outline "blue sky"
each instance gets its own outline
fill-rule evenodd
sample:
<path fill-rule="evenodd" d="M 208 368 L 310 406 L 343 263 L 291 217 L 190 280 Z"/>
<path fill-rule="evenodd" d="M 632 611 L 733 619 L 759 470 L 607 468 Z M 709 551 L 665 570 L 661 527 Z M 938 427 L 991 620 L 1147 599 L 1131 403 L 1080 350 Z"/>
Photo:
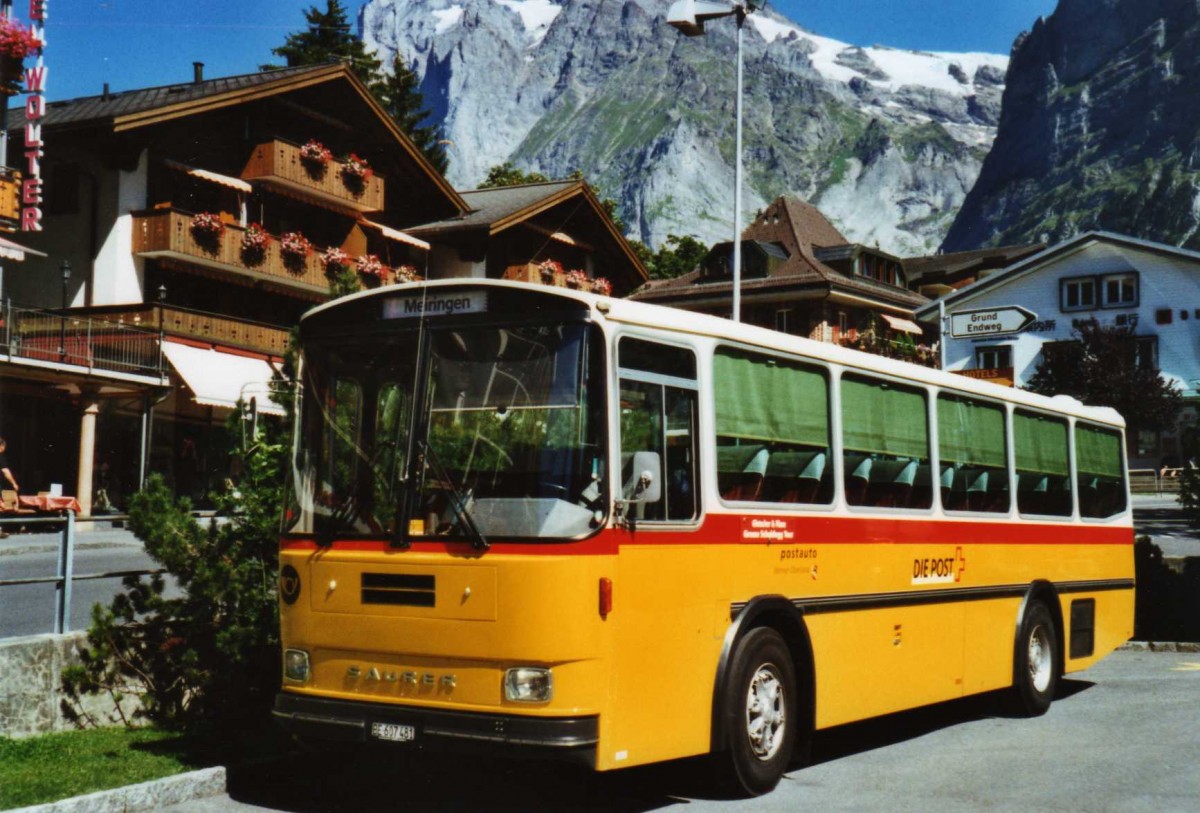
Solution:
<path fill-rule="evenodd" d="M 46 94 L 50 100 L 99 94 L 107 80 L 114 91 L 190 81 L 193 61 L 205 61 L 207 77 L 253 72 L 263 62 L 275 61 L 270 50 L 303 25 L 303 10 L 324 0 L 49 0 L 46 59 L 49 69 Z M 980 50 L 1008 54 L 1013 38 L 1040 16 L 1052 13 L 1056 0 L 784 0 L 772 0 L 773 7 L 813 32 L 862 45 L 883 44 L 903 48 L 946 51 Z M 343 0 L 353 19 L 364 0 Z M 24 14 L 28 3 L 18 0 L 13 4 L 18 16 Z"/>

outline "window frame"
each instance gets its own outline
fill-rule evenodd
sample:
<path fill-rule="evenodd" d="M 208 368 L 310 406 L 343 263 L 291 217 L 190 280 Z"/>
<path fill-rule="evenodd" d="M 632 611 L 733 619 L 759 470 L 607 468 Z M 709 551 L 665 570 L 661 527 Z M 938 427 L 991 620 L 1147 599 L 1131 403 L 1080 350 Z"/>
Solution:
<path fill-rule="evenodd" d="M 1131 270 L 1101 275 L 1098 295 L 1099 307 L 1103 309 L 1127 309 L 1140 307 L 1140 278 L 1138 272 Z M 1108 285 L 1112 282 L 1119 282 L 1125 279 L 1132 280 L 1132 289 L 1133 295 L 1131 301 L 1118 300 L 1110 303 L 1108 296 Z"/>
<path fill-rule="evenodd" d="M 1065 313 L 1091 311 L 1099 308 L 1098 276 L 1093 275 L 1065 277 L 1059 280 L 1060 285 L 1059 298 L 1060 311 Z M 1082 286 L 1086 283 L 1091 285 L 1091 304 L 1068 305 L 1068 290 L 1076 286 Z"/>
<path fill-rule="evenodd" d="M 975 369 L 1005 369 L 1013 367 L 1012 354 L 1013 348 L 1013 344 L 1001 344 L 997 345 L 983 345 L 974 347 L 974 353 Z M 981 359 L 982 354 L 997 352 L 1006 352 L 1008 359 L 1008 364 L 998 364 L 985 366 Z"/>

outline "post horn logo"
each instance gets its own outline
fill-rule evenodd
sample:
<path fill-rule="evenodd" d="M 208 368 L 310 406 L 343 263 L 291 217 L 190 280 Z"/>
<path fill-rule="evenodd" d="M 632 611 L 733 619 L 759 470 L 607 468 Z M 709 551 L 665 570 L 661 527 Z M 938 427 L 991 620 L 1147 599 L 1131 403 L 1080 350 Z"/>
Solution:
<path fill-rule="evenodd" d="M 300 595 L 301 583 L 299 575 L 295 568 L 290 565 L 286 565 L 280 570 L 279 583 L 279 588 L 281 597 L 286 604 L 290 605 L 294 603 Z"/>

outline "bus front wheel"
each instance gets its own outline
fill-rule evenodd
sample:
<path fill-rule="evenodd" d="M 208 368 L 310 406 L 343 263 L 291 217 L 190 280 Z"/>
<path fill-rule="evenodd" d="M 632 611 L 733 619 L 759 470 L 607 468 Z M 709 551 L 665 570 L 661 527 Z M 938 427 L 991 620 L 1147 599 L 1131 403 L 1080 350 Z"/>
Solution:
<path fill-rule="evenodd" d="M 1014 666 L 1014 685 L 1011 697 L 1013 707 L 1016 712 L 1029 716 L 1040 716 L 1048 710 L 1056 690 L 1059 673 L 1057 632 L 1051 613 L 1044 603 L 1035 600 L 1028 606 L 1020 627 L 1015 653 L 1016 659 Z"/>
<path fill-rule="evenodd" d="M 726 776 L 734 791 L 754 796 L 769 792 L 777 785 L 789 762 L 800 722 L 797 707 L 795 671 L 791 654 L 782 637 L 773 629 L 762 627 L 749 631 L 738 643 L 730 663 L 729 680 L 724 689 L 722 708 L 725 738 L 723 751 L 718 755 L 723 762 Z"/>

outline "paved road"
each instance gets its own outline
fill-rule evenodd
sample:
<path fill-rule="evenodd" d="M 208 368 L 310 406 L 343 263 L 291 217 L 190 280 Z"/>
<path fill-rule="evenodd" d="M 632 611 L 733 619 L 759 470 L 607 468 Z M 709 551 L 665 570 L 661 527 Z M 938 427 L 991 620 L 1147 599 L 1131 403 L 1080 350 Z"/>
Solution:
<path fill-rule="evenodd" d="M 753 800 L 725 800 L 708 788 L 703 761 L 691 760 L 604 774 L 558 766 L 469 757 L 375 759 L 310 755 L 288 763 L 234 772 L 230 795 L 173 806 L 163 813 L 212 813 L 268 811 L 369 813 L 375 811 L 687 810 L 691 813 L 711 811 L 918 811 L 922 813 L 961 813 L 965 811 L 1019 811 L 1195 813 L 1200 792 L 1200 655 L 1119 651 L 1088 671 L 1068 678 L 1048 715 L 1035 719 L 1008 718 L 998 713 L 994 697 L 968 699 L 820 733 L 814 746 L 815 765 L 791 772 L 771 795 Z"/>
<path fill-rule="evenodd" d="M 137 570 L 153 570 L 159 567 L 146 553 L 142 543 L 126 530 L 105 527 L 98 530 L 81 530 L 77 533 L 74 573 L 80 575 Z M 0 585 L 0 638 L 49 633 L 53 628 L 55 605 L 55 589 L 53 584 Z M 13 533 L 0 541 L 0 579 L 49 578 L 55 575 L 61 534 L 57 532 Z M 85 629 L 89 626 L 92 607 L 95 603 L 108 604 L 114 595 L 122 589 L 121 578 L 98 580 L 78 580 L 73 583 L 70 629 Z"/>

